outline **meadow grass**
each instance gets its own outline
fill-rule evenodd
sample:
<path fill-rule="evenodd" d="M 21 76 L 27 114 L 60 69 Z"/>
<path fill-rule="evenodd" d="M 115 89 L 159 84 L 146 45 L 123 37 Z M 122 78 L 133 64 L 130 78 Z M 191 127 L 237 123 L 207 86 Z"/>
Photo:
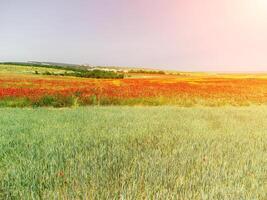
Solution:
<path fill-rule="evenodd" d="M 0 98 L 0 107 L 18 107 L 16 108 L 31 107 L 35 108 L 38 107 L 50 107 L 61 108 L 66 107 L 91 106 L 172 106 L 187 107 L 204 106 L 213 107 L 236 106 L 264 105 L 266 105 L 266 102 L 259 103 L 246 100 L 239 100 L 238 98 L 234 99 L 213 98 L 189 97 L 180 95 L 176 97 L 169 97 L 169 98 L 162 96 L 150 98 L 112 98 L 100 96 L 93 95 L 88 97 L 79 97 L 79 95 L 72 95 L 66 96 L 55 94 L 57 95 L 45 95 L 39 98 L 33 99 L 26 97 L 8 97 Z"/>
<path fill-rule="evenodd" d="M 57 109 L 49 108 L 40 108 L 36 109 L 0 108 L 0 199 L 216 199 L 267 199 L 267 106 L 206 108 L 208 107 L 181 108 L 173 106 L 153 107 L 111 107 L 86 107 Z"/>
<path fill-rule="evenodd" d="M 37 72 L 41 74 L 46 72 L 50 72 L 55 74 L 59 74 L 71 71 L 69 70 L 62 69 L 50 68 L 43 67 L 25 66 L 16 65 L 2 64 L 0 62 L 0 75 L 3 74 L 11 74 L 13 75 L 18 74 L 22 75 L 23 74 L 35 74 L 35 72 Z"/>

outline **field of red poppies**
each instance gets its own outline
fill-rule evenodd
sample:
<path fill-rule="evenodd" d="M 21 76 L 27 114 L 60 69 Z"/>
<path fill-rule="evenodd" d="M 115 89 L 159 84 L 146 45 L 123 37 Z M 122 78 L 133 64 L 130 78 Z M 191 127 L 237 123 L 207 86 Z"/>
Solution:
<path fill-rule="evenodd" d="M 252 75 L 244 74 L 210 74 L 186 73 L 178 75 L 149 75 L 131 74 L 130 77 L 122 79 L 94 79 L 71 77 L 48 76 L 28 74 L 0 73 L 0 105 L 15 106 L 25 106 L 29 105 L 44 106 L 57 106 L 55 107 L 78 105 L 174 105 L 185 106 L 202 105 L 206 106 L 239 105 L 262 104 L 267 103 L 267 77 L 261 74 Z"/>

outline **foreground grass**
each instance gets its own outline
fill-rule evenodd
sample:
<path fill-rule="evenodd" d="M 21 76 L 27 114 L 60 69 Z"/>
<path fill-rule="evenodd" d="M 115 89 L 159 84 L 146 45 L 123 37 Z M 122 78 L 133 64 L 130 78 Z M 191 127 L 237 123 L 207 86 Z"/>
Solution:
<path fill-rule="evenodd" d="M 263 106 L 242 108 L 234 107 L 207 108 L 149 107 L 95 107 L 71 109 L 14 109 L 6 108 L 0 109 L 0 199 L 50 199 L 55 198 L 76 199 L 80 198 L 97 199 L 199 199 L 267 199 L 267 193 L 267 107 Z"/>

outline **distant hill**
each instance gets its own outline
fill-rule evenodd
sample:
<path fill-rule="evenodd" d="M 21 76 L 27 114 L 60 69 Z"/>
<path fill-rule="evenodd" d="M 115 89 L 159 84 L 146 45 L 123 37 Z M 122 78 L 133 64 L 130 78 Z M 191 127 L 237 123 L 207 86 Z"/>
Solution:
<path fill-rule="evenodd" d="M 27 61 L 29 62 L 24 62 L 27 63 L 33 64 L 44 65 L 52 65 L 63 66 L 67 67 L 68 66 L 72 67 L 79 66 L 78 64 L 73 64 L 65 63 L 51 62 L 47 62 L 33 61 Z"/>
<path fill-rule="evenodd" d="M 89 68 L 90 67 L 81 66 L 83 65 L 71 64 L 64 63 L 48 62 L 30 61 L 28 62 L 1 62 L 0 64 L 16 65 L 27 66 L 43 67 L 50 68 L 58 68 L 68 70 L 88 70 Z"/>
<path fill-rule="evenodd" d="M 65 63 L 55 62 L 51 62 L 43 61 L 45 62 L 39 61 L 30 61 L 26 62 L 0 62 L 0 64 L 20 65 L 27 66 L 45 67 L 52 68 L 59 68 L 67 70 L 75 70 L 73 71 L 80 70 L 89 70 L 89 71 L 98 69 L 101 70 L 108 71 L 123 72 L 128 73 L 126 72 L 135 73 L 150 73 L 152 74 L 160 72 L 162 74 L 167 71 L 154 68 L 147 68 L 135 66 L 136 67 L 118 66 L 97 66 L 86 64 L 75 64 Z M 168 72 L 169 73 L 170 73 L 170 71 Z"/>

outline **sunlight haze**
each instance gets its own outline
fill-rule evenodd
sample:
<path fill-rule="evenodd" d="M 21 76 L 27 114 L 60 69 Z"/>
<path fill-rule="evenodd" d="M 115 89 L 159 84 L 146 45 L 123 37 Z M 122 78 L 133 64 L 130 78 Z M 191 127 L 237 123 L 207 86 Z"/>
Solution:
<path fill-rule="evenodd" d="M 9 0 L 0 0 L 0 61 L 27 61 L 32 60 L 83 64 L 119 66 L 138 66 L 187 71 L 267 71 L 267 0 L 133 0 L 48 0 L 44 1 L 38 0 Z"/>

